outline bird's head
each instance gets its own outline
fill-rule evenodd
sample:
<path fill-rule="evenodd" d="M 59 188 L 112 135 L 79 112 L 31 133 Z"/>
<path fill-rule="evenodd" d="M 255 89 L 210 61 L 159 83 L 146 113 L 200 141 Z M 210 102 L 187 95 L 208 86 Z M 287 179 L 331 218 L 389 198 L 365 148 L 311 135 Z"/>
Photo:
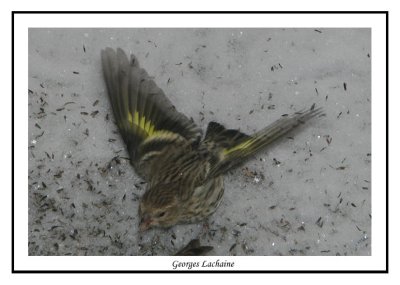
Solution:
<path fill-rule="evenodd" d="M 173 184 L 159 184 L 148 189 L 141 199 L 139 207 L 139 214 L 140 222 L 139 227 L 140 231 L 144 231 L 154 227 L 164 227 L 164 228 L 172 226 L 179 222 L 180 211 L 180 207 L 178 207 L 178 199 L 177 194 L 179 189 L 174 189 L 179 186 Z"/>

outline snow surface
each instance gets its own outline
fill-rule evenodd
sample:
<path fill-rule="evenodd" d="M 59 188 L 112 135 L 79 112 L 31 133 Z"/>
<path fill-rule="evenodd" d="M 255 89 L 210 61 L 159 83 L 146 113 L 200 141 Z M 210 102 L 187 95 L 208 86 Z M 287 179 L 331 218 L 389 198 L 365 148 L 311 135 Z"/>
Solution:
<path fill-rule="evenodd" d="M 29 171 L 29 255 L 172 255 L 194 238 L 199 238 L 202 244 L 213 246 L 213 255 L 371 255 L 371 29 L 29 29 Z M 114 123 L 101 71 L 100 50 L 108 46 L 119 47 L 135 54 L 140 62 L 179 110 L 205 129 L 209 121 L 217 121 L 229 128 L 238 128 L 249 134 L 266 126 L 284 114 L 310 107 L 313 103 L 324 108 L 327 116 L 318 118 L 276 143 L 241 167 L 225 175 L 225 195 L 219 209 L 203 223 L 177 226 L 167 229 L 153 229 L 142 234 L 138 232 L 138 202 L 146 187 L 125 158 L 128 154 Z"/>

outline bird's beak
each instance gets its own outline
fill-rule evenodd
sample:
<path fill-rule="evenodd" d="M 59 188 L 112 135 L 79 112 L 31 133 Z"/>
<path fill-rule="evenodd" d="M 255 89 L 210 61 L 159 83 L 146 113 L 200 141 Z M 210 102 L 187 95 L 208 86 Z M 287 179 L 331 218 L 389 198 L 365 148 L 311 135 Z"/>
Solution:
<path fill-rule="evenodd" d="M 153 222 L 153 221 L 150 217 L 144 216 L 143 218 L 142 216 L 139 226 L 139 231 L 142 232 L 148 230 L 151 226 Z"/>

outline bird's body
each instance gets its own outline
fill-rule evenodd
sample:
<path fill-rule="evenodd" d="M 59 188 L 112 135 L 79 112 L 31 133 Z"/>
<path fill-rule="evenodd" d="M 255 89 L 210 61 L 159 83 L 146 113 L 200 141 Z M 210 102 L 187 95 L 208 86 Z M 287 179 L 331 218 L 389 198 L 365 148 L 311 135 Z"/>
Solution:
<path fill-rule="evenodd" d="M 237 166 L 269 144 L 311 118 L 321 114 L 321 110 L 312 108 L 280 119 L 251 136 L 244 134 L 237 130 L 227 129 L 215 122 L 210 122 L 203 140 L 202 131 L 184 115 L 178 112 L 162 91 L 140 66 L 134 56 L 129 60 L 123 50 L 108 48 L 102 51 L 102 62 L 105 79 L 116 122 L 127 146 L 131 161 L 135 169 L 148 183 L 147 189 L 140 202 L 139 213 L 141 220 L 139 229 L 144 230 L 153 227 L 168 227 L 181 223 L 192 223 L 202 220 L 210 215 L 218 208 L 224 191 L 223 174 Z"/>

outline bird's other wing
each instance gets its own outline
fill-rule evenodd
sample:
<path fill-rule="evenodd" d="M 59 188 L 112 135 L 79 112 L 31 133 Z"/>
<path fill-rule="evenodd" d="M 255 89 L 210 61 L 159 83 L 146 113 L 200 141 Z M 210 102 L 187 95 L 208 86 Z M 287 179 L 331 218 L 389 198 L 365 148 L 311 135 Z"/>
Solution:
<path fill-rule="evenodd" d="M 201 136 L 201 130 L 190 120 L 184 115 L 176 110 L 170 101 L 144 69 L 140 67 L 137 59 L 133 54 L 129 60 L 124 51 L 119 48 L 115 50 L 111 48 L 107 48 L 101 51 L 102 66 L 105 80 L 116 123 L 127 146 L 132 164 L 136 167 L 138 162 L 147 154 L 151 152 L 153 157 L 166 145 L 176 141 L 195 142 L 199 140 Z"/>
<path fill-rule="evenodd" d="M 218 149 L 216 154 L 210 163 L 211 165 L 210 170 L 208 174 L 208 178 L 215 177 L 224 173 L 244 162 L 250 157 L 263 149 L 270 144 L 304 123 L 314 117 L 324 114 L 321 108 L 314 109 L 314 105 L 308 110 L 297 112 L 291 115 L 286 115 L 276 121 L 270 125 L 251 136 L 244 135 L 240 133 L 236 135 L 235 143 L 231 143 L 222 148 Z M 221 125 L 220 130 L 221 135 L 227 132 Z M 229 131 L 233 134 L 233 129 Z"/>

